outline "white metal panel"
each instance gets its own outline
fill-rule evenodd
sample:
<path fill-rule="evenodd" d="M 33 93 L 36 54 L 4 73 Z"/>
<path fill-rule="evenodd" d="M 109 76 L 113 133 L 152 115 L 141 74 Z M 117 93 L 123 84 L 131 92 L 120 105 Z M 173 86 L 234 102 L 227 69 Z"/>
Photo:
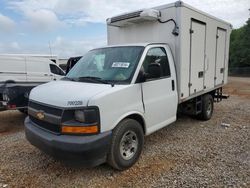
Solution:
<path fill-rule="evenodd" d="M 181 101 L 189 97 L 189 90 L 190 62 L 190 25 L 191 19 L 189 11 L 187 9 L 180 7 L 177 12 L 178 14 L 179 12 L 179 27 L 180 33 L 178 38 L 180 38 L 180 42 L 178 43 L 180 51 L 179 56 L 180 61 L 176 63 L 178 63 L 177 69 L 178 67 L 177 74 L 179 93 L 179 101 Z"/>
<path fill-rule="evenodd" d="M 227 30 L 226 33 L 227 31 L 226 36 L 226 43 L 225 58 L 225 64 L 224 69 L 225 67 L 224 76 L 224 84 L 227 84 L 228 80 L 228 72 L 229 56 L 229 51 L 230 41 L 229 43 L 230 39 L 230 31 Z"/>
<path fill-rule="evenodd" d="M 215 80 L 215 86 L 219 85 L 224 83 L 224 78 L 225 64 L 225 60 L 226 42 L 226 31 L 223 29 L 218 28 L 217 30 L 217 34 L 216 39 L 217 37 L 216 55 L 216 59 Z"/>
<path fill-rule="evenodd" d="M 106 86 L 106 90 L 97 94 L 93 94 L 90 92 L 88 87 L 82 87 L 78 89 L 82 91 L 86 91 L 90 97 L 88 98 L 81 94 L 82 98 L 89 99 L 87 106 L 98 106 L 99 108 L 101 120 L 101 132 L 109 131 L 116 127 L 119 122 L 126 117 L 132 114 L 140 114 L 144 119 L 144 113 L 142 100 L 141 89 L 141 84 L 121 85 L 116 85 L 112 87 L 106 84 L 100 84 Z M 98 85 L 90 83 L 91 86 Z M 75 96 L 71 94 L 70 97 Z"/>
<path fill-rule="evenodd" d="M 27 72 L 27 81 L 32 82 L 47 82 L 52 80 L 53 79 L 53 75 L 50 72 L 49 65 L 51 62 L 50 60 L 42 58 L 26 58 Z"/>
<path fill-rule="evenodd" d="M 111 86 L 107 84 L 97 84 L 80 82 L 58 81 L 54 81 L 44 84 L 42 84 L 33 89 L 32 90 L 29 97 L 31 100 L 38 101 L 42 103 L 65 108 L 72 107 L 84 107 L 88 106 L 88 100 L 92 97 L 106 90 L 112 90 Z M 67 102 L 69 101 L 80 101 L 78 105 L 78 103 L 72 106 Z M 111 107 L 110 102 L 108 107 L 112 108 Z M 74 92 L 73 94 L 71 93 Z"/>
<path fill-rule="evenodd" d="M 195 11 L 189 6 L 187 7 L 182 5 L 180 13 L 180 19 L 179 23 L 180 27 L 180 43 L 176 43 L 180 45 L 180 69 L 176 71 L 181 73 L 178 75 L 180 87 L 181 97 L 179 94 L 179 102 L 185 101 L 197 95 L 200 95 L 209 91 L 215 89 L 214 83 L 215 67 L 216 37 L 217 27 L 224 28 L 227 33 L 227 43 L 225 67 L 225 72 L 224 79 L 227 80 L 227 69 L 228 61 L 229 37 L 231 30 L 230 25 L 226 23 L 212 17 L 199 12 L 200 11 Z M 187 68 L 188 62 L 187 62 L 190 58 L 190 35 L 189 31 L 190 27 L 190 20 L 195 19 L 205 23 L 206 25 L 206 44 L 205 48 L 204 79 L 204 89 L 202 92 L 190 95 L 187 92 L 189 73 L 189 68 Z"/>
<path fill-rule="evenodd" d="M 147 132 L 151 133 L 171 123 L 176 120 L 177 104 L 178 103 L 177 94 L 176 90 L 172 92 L 172 86 L 171 82 L 173 78 L 169 77 L 170 78 L 159 79 L 142 83 L 143 94 L 143 98 L 145 106 L 145 119 L 147 123 Z"/>
<path fill-rule="evenodd" d="M 20 72 L 24 73 L 25 71 L 25 59 L 21 57 L 1 57 L 0 60 L 0 64 L 1 68 L 0 71 L 3 72 L 14 72 L 19 73 L 17 72 L 21 73 Z"/>
<path fill-rule="evenodd" d="M 190 60 L 190 94 L 191 94 L 202 91 L 204 86 L 203 81 L 204 83 L 204 64 L 205 56 L 206 28 L 206 24 L 202 23 L 192 20 L 191 22 L 190 39 L 191 37 Z"/>
<path fill-rule="evenodd" d="M 206 38 L 206 50 L 205 59 L 205 63 L 204 68 L 205 66 L 204 82 L 204 86 L 205 90 L 214 88 L 214 79 L 215 65 L 215 54 L 216 36 L 216 31 L 215 27 L 211 26 L 211 22 L 209 19 L 207 22 L 206 33 L 207 37 Z"/>
<path fill-rule="evenodd" d="M 15 57 L 1 56 L 0 59 L 0 81 L 3 82 L 9 80 L 20 82 L 26 81 L 26 72 L 25 63 L 25 59 L 21 57 Z"/>

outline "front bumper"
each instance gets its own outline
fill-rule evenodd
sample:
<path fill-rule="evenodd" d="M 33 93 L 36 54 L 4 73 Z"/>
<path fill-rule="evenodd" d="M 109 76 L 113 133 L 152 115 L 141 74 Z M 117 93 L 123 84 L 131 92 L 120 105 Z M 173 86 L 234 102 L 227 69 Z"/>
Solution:
<path fill-rule="evenodd" d="M 77 163 L 78 162 L 87 166 L 96 166 L 106 161 L 107 152 L 108 152 L 111 141 L 111 131 L 110 131 L 96 135 L 87 136 L 65 135 L 57 135 L 49 132 L 38 127 L 27 117 L 25 120 L 25 132 L 27 140 L 33 145 L 48 154 L 56 158 L 61 159 L 67 162 Z"/>

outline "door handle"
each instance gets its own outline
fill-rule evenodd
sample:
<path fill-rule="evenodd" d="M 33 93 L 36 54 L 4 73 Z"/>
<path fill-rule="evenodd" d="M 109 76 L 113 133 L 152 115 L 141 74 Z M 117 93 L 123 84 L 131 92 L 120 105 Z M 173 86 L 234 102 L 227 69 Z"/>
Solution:
<path fill-rule="evenodd" d="M 175 89 L 175 83 L 173 79 L 172 81 L 172 91 L 176 90 Z"/>
<path fill-rule="evenodd" d="M 48 74 L 44 74 L 44 76 L 48 76 Z"/>

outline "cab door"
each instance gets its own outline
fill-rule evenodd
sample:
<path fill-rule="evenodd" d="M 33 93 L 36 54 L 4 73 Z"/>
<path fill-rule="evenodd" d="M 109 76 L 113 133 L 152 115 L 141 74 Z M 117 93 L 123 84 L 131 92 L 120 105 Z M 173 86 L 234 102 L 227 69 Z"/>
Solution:
<path fill-rule="evenodd" d="M 177 106 L 178 102 L 176 84 L 176 79 L 175 68 L 173 62 L 173 60 L 170 49 L 165 45 L 152 45 L 146 48 L 147 52 L 141 67 L 141 71 L 145 72 L 143 73 L 148 75 L 148 66 L 152 63 L 156 63 L 160 64 L 161 70 L 161 76 L 158 78 L 150 79 L 146 79 L 142 84 L 143 101 L 145 109 L 145 117 L 147 129 L 147 135 L 175 121 L 176 119 Z"/>

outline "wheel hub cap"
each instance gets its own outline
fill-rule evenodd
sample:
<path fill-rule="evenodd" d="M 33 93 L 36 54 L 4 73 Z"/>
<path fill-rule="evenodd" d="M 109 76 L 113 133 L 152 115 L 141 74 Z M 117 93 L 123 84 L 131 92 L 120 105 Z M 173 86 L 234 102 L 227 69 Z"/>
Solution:
<path fill-rule="evenodd" d="M 138 139 L 136 134 L 134 133 L 136 132 L 131 131 L 127 131 L 123 136 L 120 143 L 120 153 L 122 157 L 124 160 L 128 160 L 132 158 L 135 154 L 137 150 L 138 146 Z"/>
<path fill-rule="evenodd" d="M 210 115 L 212 110 L 212 106 L 211 102 L 209 102 L 207 108 L 207 115 L 209 116 Z"/>

